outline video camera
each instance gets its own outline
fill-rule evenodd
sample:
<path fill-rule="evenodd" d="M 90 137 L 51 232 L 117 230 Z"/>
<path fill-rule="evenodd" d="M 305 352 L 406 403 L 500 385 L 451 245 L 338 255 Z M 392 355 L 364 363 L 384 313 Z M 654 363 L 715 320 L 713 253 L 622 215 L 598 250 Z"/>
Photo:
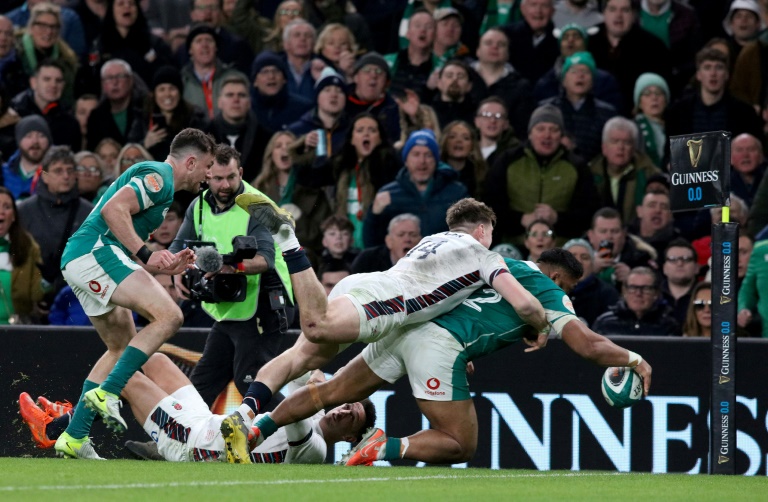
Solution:
<path fill-rule="evenodd" d="M 202 241 L 185 241 L 186 246 L 193 249 L 197 256 L 196 264 L 197 268 L 191 269 L 183 276 L 182 283 L 190 292 L 190 299 L 209 303 L 232 302 L 241 302 L 245 300 L 247 292 L 247 277 L 242 274 L 218 274 L 209 279 L 204 278 L 206 274 L 219 272 L 224 265 L 229 265 L 235 267 L 244 260 L 253 258 L 258 250 L 258 244 L 256 238 L 251 236 L 235 236 L 232 241 L 233 251 L 224 255 L 217 253 L 215 243 Z"/>

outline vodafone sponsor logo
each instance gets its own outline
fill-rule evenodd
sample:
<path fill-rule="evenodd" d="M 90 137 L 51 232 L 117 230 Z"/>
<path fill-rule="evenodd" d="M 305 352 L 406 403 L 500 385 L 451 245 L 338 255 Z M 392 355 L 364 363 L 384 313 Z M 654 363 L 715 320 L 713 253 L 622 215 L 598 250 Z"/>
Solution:
<path fill-rule="evenodd" d="M 425 386 L 429 389 L 424 391 L 428 395 L 436 396 L 441 395 L 445 395 L 445 391 L 440 391 L 436 390 L 441 386 L 439 379 L 433 377 L 433 378 L 428 379 Z"/>
<path fill-rule="evenodd" d="M 90 289 L 93 293 L 97 293 L 101 292 L 102 288 L 102 287 L 99 282 L 95 280 L 90 280 L 92 281 L 89 281 L 88 285 Z"/>

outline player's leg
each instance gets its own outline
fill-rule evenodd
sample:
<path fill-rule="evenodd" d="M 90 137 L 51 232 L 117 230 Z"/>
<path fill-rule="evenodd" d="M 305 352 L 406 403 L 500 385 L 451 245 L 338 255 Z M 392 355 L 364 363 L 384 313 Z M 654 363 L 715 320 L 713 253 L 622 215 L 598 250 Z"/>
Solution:
<path fill-rule="evenodd" d="M 146 374 L 137 371 L 128 382 L 123 390 L 122 394 L 129 403 L 135 418 L 140 424 L 144 423 L 151 412 L 163 398 L 167 397 L 170 394 L 166 392 Z M 145 366 L 151 365 L 151 358 Z"/>
<path fill-rule="evenodd" d="M 114 304 L 137 312 L 151 322 L 133 337 L 110 373 L 97 389 L 93 389 L 85 394 L 86 403 L 101 415 L 108 427 L 120 432 L 126 428 L 124 420 L 120 417 L 118 397 L 133 374 L 142 367 L 156 350 L 182 326 L 183 317 L 178 306 L 151 275 L 142 269 L 133 271 L 119 283 L 112 294 L 110 302 Z M 107 316 L 94 317 L 91 319 L 99 334 L 106 333 L 114 322 Z"/>
<path fill-rule="evenodd" d="M 417 460 L 429 463 L 450 464 L 468 461 L 473 457 L 477 447 L 478 423 L 474 403 L 471 399 L 459 401 L 431 401 L 418 399 L 417 402 L 421 411 L 430 423 L 430 429 L 421 431 L 407 438 L 409 446 L 406 451 L 400 451 L 400 458 L 405 458 Z"/>

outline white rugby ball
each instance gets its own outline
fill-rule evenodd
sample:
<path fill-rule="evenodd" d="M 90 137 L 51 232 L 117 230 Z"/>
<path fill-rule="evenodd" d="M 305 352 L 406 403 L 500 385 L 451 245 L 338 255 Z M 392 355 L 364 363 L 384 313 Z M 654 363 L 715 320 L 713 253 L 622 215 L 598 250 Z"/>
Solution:
<path fill-rule="evenodd" d="M 602 379 L 601 386 L 603 395 L 608 404 L 616 408 L 626 408 L 633 405 L 643 397 L 643 380 L 632 368 L 624 367 L 611 367 L 606 369 Z"/>

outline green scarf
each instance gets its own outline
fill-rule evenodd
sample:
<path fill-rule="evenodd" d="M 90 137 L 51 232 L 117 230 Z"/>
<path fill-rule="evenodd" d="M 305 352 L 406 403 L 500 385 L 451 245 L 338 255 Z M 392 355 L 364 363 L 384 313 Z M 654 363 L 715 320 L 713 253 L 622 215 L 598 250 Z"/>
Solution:
<path fill-rule="evenodd" d="M 22 37 L 22 44 L 24 55 L 22 61 L 25 71 L 31 76 L 38 67 L 38 62 L 33 40 L 31 35 L 28 33 L 24 33 Z M 58 60 L 60 56 L 58 43 L 53 45 L 51 57 L 49 58 Z"/>
<path fill-rule="evenodd" d="M 295 185 L 295 173 L 293 169 L 292 169 L 287 182 L 285 186 L 281 191 L 282 192 L 280 195 L 281 197 L 278 205 L 281 207 L 286 204 L 292 203 L 292 199 Z"/>

